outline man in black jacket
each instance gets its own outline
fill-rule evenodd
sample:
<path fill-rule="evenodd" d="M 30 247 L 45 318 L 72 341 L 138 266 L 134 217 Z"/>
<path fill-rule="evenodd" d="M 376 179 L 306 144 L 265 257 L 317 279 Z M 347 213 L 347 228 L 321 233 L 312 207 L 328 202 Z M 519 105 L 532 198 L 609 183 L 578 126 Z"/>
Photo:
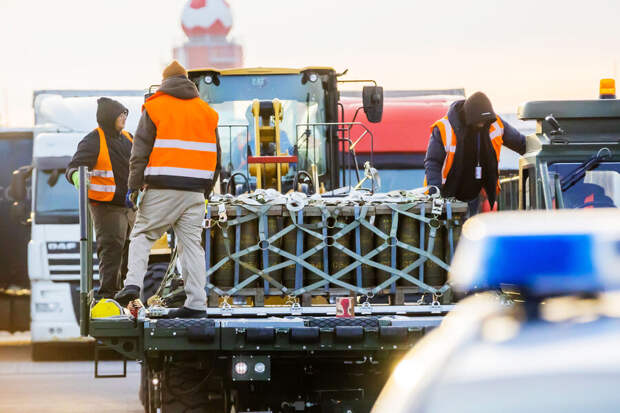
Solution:
<path fill-rule="evenodd" d="M 132 209 L 125 206 L 125 196 L 128 187 L 129 163 L 132 146 L 132 137 L 124 128 L 128 112 L 127 108 L 117 101 L 103 97 L 97 100 L 98 105 L 96 117 L 99 127 L 88 134 L 82 139 L 66 171 L 66 178 L 79 189 L 78 167 L 85 166 L 89 168 L 91 177 L 88 190 L 89 208 L 94 221 L 99 268 L 100 284 L 97 294 L 97 298 L 112 298 L 119 289 L 127 271 L 127 257 L 129 237 L 136 215 Z"/>
<path fill-rule="evenodd" d="M 476 92 L 465 100 L 460 100 L 453 103 L 445 116 L 433 124 L 424 164 L 426 176 L 426 184 L 439 188 L 443 197 L 453 197 L 461 201 L 469 202 L 469 215 L 477 214 L 479 207 L 479 195 L 484 189 L 491 207 L 493 207 L 499 187 L 499 172 L 498 167 L 501 147 L 505 146 L 522 155 L 526 150 L 525 137 L 519 131 L 496 115 L 488 98 L 483 92 Z"/>

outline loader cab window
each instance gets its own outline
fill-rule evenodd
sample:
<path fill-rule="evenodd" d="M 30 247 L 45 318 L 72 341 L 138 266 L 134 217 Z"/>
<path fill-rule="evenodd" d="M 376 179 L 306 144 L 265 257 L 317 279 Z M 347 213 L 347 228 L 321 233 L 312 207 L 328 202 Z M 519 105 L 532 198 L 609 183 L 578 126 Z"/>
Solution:
<path fill-rule="evenodd" d="M 558 174 L 559 178 L 564 181 L 566 186 L 563 192 L 564 208 L 589 208 L 620 207 L 620 162 L 603 162 L 591 170 L 585 171 L 585 174 L 570 184 L 563 180 L 581 166 L 581 163 L 555 163 L 549 166 L 549 171 Z"/>
<path fill-rule="evenodd" d="M 74 187 L 67 181 L 64 175 L 65 169 L 42 170 L 37 168 L 35 175 L 34 186 L 35 184 L 35 192 L 34 219 L 37 224 L 71 224 L 78 223 L 78 194 Z"/>
<path fill-rule="evenodd" d="M 425 169 L 380 169 L 378 172 L 378 179 L 375 183 L 375 192 L 388 192 L 398 190 L 408 190 L 421 187 L 425 177 Z M 345 182 L 345 186 L 350 185 L 354 186 L 358 183 L 354 170 L 340 171 L 341 182 Z M 361 187 L 370 190 L 372 187 L 372 182 L 368 179 Z M 363 178 L 363 168 L 360 172 L 360 177 Z"/>
<path fill-rule="evenodd" d="M 195 80 L 199 90 L 200 97 L 218 112 L 220 141 L 222 152 L 222 167 L 229 172 L 246 171 L 247 154 L 253 155 L 254 147 L 254 123 L 251 108 L 252 100 L 270 101 L 277 97 L 283 104 L 283 118 L 281 122 L 281 153 L 294 154 L 296 146 L 300 162 L 298 167 L 308 171 L 312 164 L 316 164 L 320 175 L 327 173 L 326 156 L 326 128 L 321 126 L 311 127 L 309 134 L 305 133 L 307 129 L 296 125 L 308 123 L 325 123 L 325 94 L 321 80 L 302 82 L 302 74 L 284 74 L 282 75 L 243 75 L 219 76 L 219 85 L 203 76 Z M 242 126 L 227 127 L 223 125 L 247 125 L 247 129 Z M 292 177 L 295 168 L 291 168 L 288 174 Z"/>

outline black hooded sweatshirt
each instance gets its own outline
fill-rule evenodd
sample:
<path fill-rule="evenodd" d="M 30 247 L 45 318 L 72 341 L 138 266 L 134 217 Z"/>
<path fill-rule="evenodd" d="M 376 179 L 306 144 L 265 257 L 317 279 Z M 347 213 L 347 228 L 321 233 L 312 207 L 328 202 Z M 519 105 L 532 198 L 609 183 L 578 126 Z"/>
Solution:
<path fill-rule="evenodd" d="M 463 111 L 459 111 L 458 116 L 465 126 L 462 136 L 457 135 L 457 144 L 453 164 L 441 191 L 444 196 L 452 196 L 460 200 L 469 201 L 475 199 L 484 187 L 491 207 L 495 204 L 496 188 L 498 177 L 498 161 L 489 136 L 489 128 L 495 119 L 484 122 L 484 126 L 480 129 L 463 122 L 465 117 Z M 476 179 L 475 172 L 478 166 L 481 171 L 481 179 Z"/>
<path fill-rule="evenodd" d="M 131 154 L 132 144 L 123 134 L 115 129 L 115 121 L 122 112 L 129 112 L 127 108 L 119 102 L 109 98 L 103 97 L 97 100 L 98 105 L 96 117 L 98 125 L 102 128 L 105 136 L 115 181 L 116 189 L 113 199 L 109 202 L 95 201 L 104 204 L 108 203 L 121 206 L 125 206 L 125 197 L 128 190 L 129 159 Z M 91 170 L 96 165 L 99 155 L 100 144 L 98 131 L 95 129 L 85 136 L 78 145 L 77 150 L 68 166 L 65 174 L 68 181 L 72 184 L 71 175 L 81 166 L 86 166 Z"/>
<path fill-rule="evenodd" d="M 482 128 L 480 132 L 468 127 L 465 118 L 465 100 L 453 102 L 448 112 L 447 116 L 457 136 L 458 141 L 453 165 L 448 175 L 446 183 L 442 185 L 442 175 L 441 170 L 446 154 L 438 128 L 433 128 L 425 159 L 425 170 L 428 184 L 436 186 L 441 189 L 442 195 L 446 197 L 454 197 L 462 201 L 469 202 L 477 197 L 482 187 L 486 188 L 489 201 L 494 203 L 496 195 L 497 171 L 497 160 L 488 135 L 489 123 Z M 502 119 L 504 127 L 503 145 L 520 154 L 525 154 L 525 137 L 512 126 Z M 482 180 L 475 180 L 475 169 L 478 159 L 478 141 L 480 145 L 480 161 L 482 169 Z"/>

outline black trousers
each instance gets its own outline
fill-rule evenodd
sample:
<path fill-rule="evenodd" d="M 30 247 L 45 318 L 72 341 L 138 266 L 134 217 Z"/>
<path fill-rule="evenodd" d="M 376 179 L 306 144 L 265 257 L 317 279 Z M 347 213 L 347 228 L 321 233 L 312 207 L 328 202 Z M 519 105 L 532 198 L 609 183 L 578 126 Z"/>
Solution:
<path fill-rule="evenodd" d="M 121 287 L 127 272 L 127 261 L 129 241 L 129 236 L 135 220 L 135 212 L 126 207 L 91 201 L 89 207 L 94 222 L 99 270 L 100 284 L 97 296 L 103 298 L 112 298 Z"/>

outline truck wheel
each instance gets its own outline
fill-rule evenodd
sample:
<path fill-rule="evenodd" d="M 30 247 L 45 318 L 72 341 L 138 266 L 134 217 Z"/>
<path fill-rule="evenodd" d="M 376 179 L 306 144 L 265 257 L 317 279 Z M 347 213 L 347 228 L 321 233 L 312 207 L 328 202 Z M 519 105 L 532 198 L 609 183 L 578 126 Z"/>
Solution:
<path fill-rule="evenodd" d="M 149 386 L 148 379 L 149 381 L 147 368 L 144 364 L 141 365 L 140 374 L 139 397 L 141 403 L 144 408 L 146 413 L 148 413 L 148 408 L 147 404 L 148 400 L 148 384 Z"/>
<path fill-rule="evenodd" d="M 216 410 L 211 410 L 208 395 L 207 386 L 208 372 L 203 369 L 199 369 L 189 364 L 176 363 L 167 366 L 164 372 L 164 377 L 162 385 L 162 413 L 215 413 Z"/>
<path fill-rule="evenodd" d="M 148 378 L 146 376 L 146 369 L 144 366 L 140 367 L 140 386 L 138 389 L 138 397 L 140 398 L 140 402 L 144 408 L 145 413 L 146 411 L 146 396 L 148 387 L 146 387 Z"/>
<path fill-rule="evenodd" d="M 156 262 L 158 263 L 153 263 L 148 266 L 147 271 L 144 278 L 143 286 L 141 294 L 141 298 L 142 302 L 146 305 L 149 298 L 155 294 L 159 287 L 167 271 L 169 263 L 165 262 Z"/>

